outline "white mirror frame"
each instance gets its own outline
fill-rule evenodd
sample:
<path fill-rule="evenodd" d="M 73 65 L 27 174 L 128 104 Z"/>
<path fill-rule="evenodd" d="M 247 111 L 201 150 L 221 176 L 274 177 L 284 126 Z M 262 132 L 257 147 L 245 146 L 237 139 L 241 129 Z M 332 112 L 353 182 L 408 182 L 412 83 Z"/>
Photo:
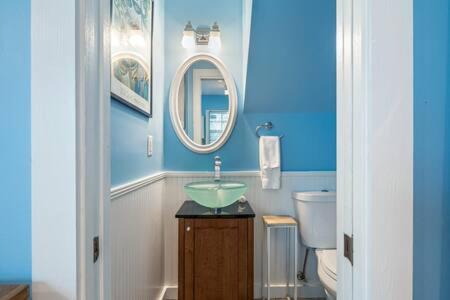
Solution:
<path fill-rule="evenodd" d="M 221 148 L 228 140 L 234 128 L 237 116 L 238 106 L 237 90 L 233 78 L 221 60 L 215 56 L 207 53 L 199 53 L 190 57 L 183 62 L 176 72 L 171 85 L 170 94 L 170 102 L 169 106 L 172 125 L 180 141 L 189 149 L 197 153 L 211 153 Z M 220 72 L 222 74 L 229 92 L 229 120 L 221 136 L 213 143 L 205 145 L 199 144 L 195 142 L 188 136 L 184 130 L 178 115 L 178 104 L 179 88 L 185 74 L 190 67 L 190 66 L 199 61 L 207 61 L 215 65 Z"/>

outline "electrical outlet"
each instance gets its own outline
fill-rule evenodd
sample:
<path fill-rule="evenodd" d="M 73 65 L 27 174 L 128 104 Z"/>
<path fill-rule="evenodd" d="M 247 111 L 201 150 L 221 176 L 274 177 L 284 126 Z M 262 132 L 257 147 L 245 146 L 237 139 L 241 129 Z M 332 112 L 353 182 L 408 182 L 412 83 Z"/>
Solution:
<path fill-rule="evenodd" d="M 147 141 L 147 156 L 150 157 L 153 155 L 153 138 L 152 136 L 148 136 Z"/>

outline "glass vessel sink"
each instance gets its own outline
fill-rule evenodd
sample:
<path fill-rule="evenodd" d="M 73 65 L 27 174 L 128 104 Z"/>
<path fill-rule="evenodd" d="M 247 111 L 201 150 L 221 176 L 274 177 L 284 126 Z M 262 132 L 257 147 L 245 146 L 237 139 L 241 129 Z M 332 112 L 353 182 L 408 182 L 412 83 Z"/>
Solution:
<path fill-rule="evenodd" d="M 206 207 L 213 208 L 220 208 L 228 206 L 232 204 L 236 201 L 245 193 L 247 189 L 247 185 L 241 182 L 217 180 L 218 181 L 209 181 L 193 182 L 185 185 L 184 189 L 188 196 L 193 200 L 199 204 Z"/>

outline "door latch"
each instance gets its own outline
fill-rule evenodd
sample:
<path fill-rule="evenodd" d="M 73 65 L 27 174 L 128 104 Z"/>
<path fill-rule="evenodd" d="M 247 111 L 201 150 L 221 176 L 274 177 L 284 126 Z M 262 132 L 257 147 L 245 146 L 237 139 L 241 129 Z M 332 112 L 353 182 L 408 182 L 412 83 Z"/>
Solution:
<path fill-rule="evenodd" d="M 350 237 L 349 235 L 345 234 L 344 234 L 344 255 L 350 262 L 353 266 L 353 235 Z"/>
<path fill-rule="evenodd" d="M 93 262 L 96 263 L 99 257 L 100 251 L 99 238 L 97 235 L 93 240 Z"/>

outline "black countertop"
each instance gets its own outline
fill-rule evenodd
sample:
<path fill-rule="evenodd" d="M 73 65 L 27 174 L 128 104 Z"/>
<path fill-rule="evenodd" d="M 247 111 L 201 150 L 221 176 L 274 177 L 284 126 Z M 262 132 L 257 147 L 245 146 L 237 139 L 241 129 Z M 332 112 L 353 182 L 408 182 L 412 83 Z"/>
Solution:
<path fill-rule="evenodd" d="M 255 214 L 253 210 L 248 202 L 244 203 L 237 201 L 229 206 L 219 209 L 216 213 L 213 209 L 202 206 L 193 201 L 185 201 L 178 211 L 175 216 L 177 218 L 254 218 Z"/>

